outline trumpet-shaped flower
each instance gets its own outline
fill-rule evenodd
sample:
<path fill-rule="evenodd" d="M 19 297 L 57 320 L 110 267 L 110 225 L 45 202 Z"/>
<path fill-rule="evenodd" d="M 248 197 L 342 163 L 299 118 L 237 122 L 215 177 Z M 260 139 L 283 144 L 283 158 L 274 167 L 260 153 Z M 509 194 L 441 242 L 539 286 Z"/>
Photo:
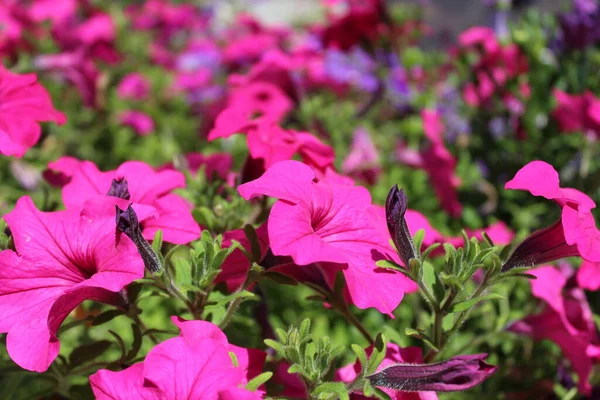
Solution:
<path fill-rule="evenodd" d="M 145 163 L 134 161 L 128 161 L 115 170 L 104 172 L 99 171 L 93 163 L 86 161 L 81 163 L 68 184 L 64 186 L 62 194 L 64 203 L 67 209 L 79 209 L 89 198 L 100 198 L 119 206 L 123 209 L 127 208 L 129 202 L 133 202 L 133 207 L 139 216 L 143 234 L 146 239 L 151 240 L 158 229 L 162 230 L 165 241 L 177 244 L 184 244 L 196 239 L 200 236 L 200 228 L 191 215 L 190 207 L 186 201 L 178 195 L 171 193 L 174 189 L 185 187 L 185 179 L 182 173 L 170 170 L 157 172 Z M 109 194 L 114 180 L 119 180 L 124 177 L 128 185 L 129 199 L 119 198 L 113 194 Z"/>
<path fill-rule="evenodd" d="M 13 236 L 16 252 L 6 250 L 0 253 L 0 332 L 7 332 L 7 347 L 10 357 L 23 368 L 40 372 L 45 371 L 57 356 L 60 348 L 57 330 L 67 315 L 82 302 L 89 299 L 118 305 L 122 300 L 117 292 L 132 281 L 143 277 L 143 263 L 133 243 L 125 237 L 116 244 L 114 216 L 107 213 L 104 204 L 87 203 L 82 211 L 71 210 L 47 213 L 39 212 L 29 197 L 23 197 L 18 201 L 14 210 L 4 216 Z"/>
<path fill-rule="evenodd" d="M 594 218 L 590 211 L 596 206 L 593 200 L 583 193 L 571 188 L 561 188 L 558 174 L 551 165 L 541 161 L 533 161 L 518 171 L 514 178 L 505 185 L 506 189 L 526 190 L 536 196 L 540 196 L 553 200 L 561 206 L 562 210 L 561 220 L 551 226 L 535 232 L 521 243 L 514 251 L 503 267 L 504 271 L 518 266 L 539 264 L 559 259 L 578 255 L 591 262 L 600 262 L 600 231 L 596 228 Z"/>
<path fill-rule="evenodd" d="M 390 237 L 387 231 L 385 221 L 372 203 L 370 195 L 365 188 L 334 184 L 326 181 L 315 182 L 315 173 L 309 166 L 296 161 L 283 161 L 273 165 L 258 179 L 240 186 L 239 193 L 247 200 L 260 195 L 265 195 L 278 198 L 271 211 L 268 222 L 269 240 L 273 254 L 277 256 L 290 256 L 297 265 L 301 266 L 316 263 L 332 263 L 336 268 L 341 264 L 352 302 L 359 308 L 375 307 L 383 313 L 390 314 L 400 302 L 405 291 L 414 290 L 414 283 L 398 273 L 376 268 L 376 261 L 383 259 L 399 259 L 389 244 Z"/>
<path fill-rule="evenodd" d="M 41 134 L 40 122 L 52 121 L 60 125 L 66 122 L 65 116 L 54 108 L 49 94 L 38 82 L 35 74 L 18 75 L 0 66 L 0 154 L 11 156 L 22 157 L 28 149 L 37 143 Z"/>
<path fill-rule="evenodd" d="M 205 321 L 186 321 L 173 316 L 172 321 L 180 328 L 180 336 L 162 342 L 149 352 L 144 362 L 136 364 L 120 372 L 101 370 L 90 377 L 91 388 L 98 400 L 123 400 L 135 398 L 157 400 L 201 398 L 210 399 L 262 399 L 262 392 L 251 392 L 240 387 L 261 372 L 266 354 L 260 350 L 246 349 L 229 344 L 225 335 L 216 325 Z M 237 365 L 233 364 L 230 353 L 235 353 Z"/>

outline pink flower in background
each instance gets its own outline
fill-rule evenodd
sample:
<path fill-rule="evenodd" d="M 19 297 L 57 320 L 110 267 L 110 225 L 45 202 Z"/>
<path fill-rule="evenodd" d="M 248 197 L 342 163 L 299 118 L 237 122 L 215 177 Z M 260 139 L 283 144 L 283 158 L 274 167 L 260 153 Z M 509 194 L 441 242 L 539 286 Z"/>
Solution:
<path fill-rule="evenodd" d="M 278 198 L 271 211 L 268 222 L 269 241 L 274 255 L 290 256 L 298 266 L 316 263 L 330 263 L 342 266 L 352 302 L 360 308 L 376 307 L 382 313 L 390 314 L 399 305 L 405 291 L 414 290 L 414 283 L 400 274 L 375 267 L 376 261 L 384 258 L 397 259 L 397 255 L 389 245 L 390 238 L 384 221 L 377 215 L 378 211 L 371 203 L 371 197 L 367 190 L 360 187 L 344 186 L 323 181 L 314 183 L 315 173 L 311 168 L 297 161 L 283 161 L 273 165 L 261 178 L 239 186 L 239 193 L 247 200 L 260 195 L 265 195 Z M 377 288 L 377 290 L 365 290 L 365 288 Z"/>
<path fill-rule="evenodd" d="M 73 17 L 76 11 L 77 5 L 77 0 L 37 0 L 32 3 L 28 10 L 28 15 L 33 21 L 40 22 L 47 20 L 51 20 L 53 24 L 61 23 Z"/>
<path fill-rule="evenodd" d="M 421 115 L 423 123 L 425 135 L 429 140 L 429 147 L 424 151 L 420 153 L 401 147 L 398 151 L 398 157 L 400 161 L 405 163 L 411 167 L 423 169 L 427 172 L 431 181 L 439 201 L 446 212 L 453 217 L 458 217 L 462 212 L 462 206 L 458 198 L 457 188 L 460 184 L 460 179 L 455 173 L 456 165 L 456 161 L 452 156 L 445 146 L 443 139 L 444 127 L 442 123 L 441 117 L 437 111 L 429 110 L 422 110 Z"/>
<path fill-rule="evenodd" d="M 123 78 L 120 82 L 117 88 L 117 92 L 120 97 L 126 99 L 140 100 L 144 100 L 150 94 L 151 86 L 147 79 L 140 73 L 130 73 Z"/>
<path fill-rule="evenodd" d="M 183 174 L 177 171 L 170 170 L 158 172 L 144 162 L 132 161 L 125 162 L 116 170 L 104 172 L 99 171 L 95 165 L 88 161 L 83 161 L 73 175 L 70 182 L 64 186 L 62 193 L 64 203 L 67 209 L 80 209 L 88 199 L 98 199 L 118 205 L 123 209 L 127 207 L 129 203 L 133 203 L 133 207 L 140 219 L 143 234 L 146 239 L 151 240 L 158 229 L 163 231 L 165 241 L 177 244 L 184 244 L 196 239 L 200 236 L 200 228 L 191 215 L 191 208 L 185 200 L 171 191 L 185 187 L 185 178 Z M 115 182 L 123 186 L 121 193 L 126 192 L 126 196 L 116 197 L 119 193 L 115 189 Z"/>
<path fill-rule="evenodd" d="M 556 268 L 547 266 L 530 271 L 537 279 L 530 281 L 533 295 L 545 301 L 547 307 L 539 314 L 533 315 L 512 324 L 508 329 L 513 332 L 530 336 L 536 340 L 548 339 L 556 343 L 562 350 L 565 357 L 570 360 L 573 369 L 579 377 L 578 387 L 583 394 L 590 394 L 591 386 L 588 380 L 593 366 L 597 361 L 598 352 L 600 341 L 593 319 L 593 315 L 584 293 L 580 288 L 572 287 L 567 283 L 571 274 L 570 267 L 562 271 Z"/>
<path fill-rule="evenodd" d="M 263 399 L 263 392 L 251 392 L 242 388 L 248 381 L 262 372 L 266 354 L 259 350 L 242 348 L 229 344 L 226 336 L 216 325 L 205 321 L 187 321 L 172 316 L 172 321 L 181 331 L 179 336 L 160 343 L 149 352 L 144 361 L 119 372 L 101 370 L 91 376 L 89 380 L 97 400 L 126 400 L 134 398 L 152 399 L 157 400 L 204 398 L 209 399 Z M 230 352 L 234 353 L 238 361 L 238 367 L 233 364 Z"/>
<path fill-rule="evenodd" d="M 73 175 L 77 170 L 82 162 L 74 157 L 64 156 L 55 161 L 48 163 L 48 168 L 43 173 L 44 179 L 53 186 L 58 187 L 63 187 L 70 181 Z"/>
<path fill-rule="evenodd" d="M 122 298 L 116 293 L 128 284 L 144 276 L 144 265 L 134 244 L 128 238 L 123 238 L 116 244 L 114 215 L 106 214 L 106 208 L 96 203 L 86 203 L 84 211 L 73 210 L 45 213 L 38 211 L 29 197 L 23 197 L 18 201 L 14 210 L 4 216 L 12 234 L 17 252 L 6 250 L 0 253 L 0 332 L 7 332 L 7 347 L 9 355 L 20 366 L 28 370 L 42 372 L 46 370 L 59 353 L 60 345 L 56 333 L 64 318 L 84 300 L 94 300 L 112 304 L 120 304 Z"/>
<path fill-rule="evenodd" d="M 557 108 L 553 111 L 552 115 L 558 123 L 561 130 L 566 133 L 581 132 L 592 135 L 597 140 L 600 136 L 600 99 L 596 98 L 592 92 L 587 91 L 580 95 L 570 95 L 558 89 L 554 89 L 554 95 L 558 103 Z"/>
<path fill-rule="evenodd" d="M 389 366 L 400 363 L 423 364 L 423 359 L 422 350 L 417 347 L 410 347 L 402 348 L 393 343 L 388 343 L 385 358 L 377 369 L 378 372 Z M 437 400 L 438 398 L 435 392 L 400 392 L 388 389 L 382 389 L 395 400 Z M 336 371 L 336 380 L 348 383 L 353 381 L 361 371 L 361 366 L 358 360 L 354 364 L 350 364 Z M 357 394 L 351 394 L 351 400 L 359 400 L 366 399 L 364 396 Z M 372 353 L 373 348 L 369 347 L 366 351 L 368 356 Z"/>
<path fill-rule="evenodd" d="M 379 159 L 379 153 L 374 144 L 368 132 L 364 128 L 359 128 L 354 133 L 350 152 L 344 160 L 341 170 L 344 174 L 349 175 L 357 179 L 361 179 L 371 185 L 375 184 L 381 171 L 381 165 Z"/>
<path fill-rule="evenodd" d="M 49 94 L 37 81 L 36 74 L 15 74 L 0 66 L 0 154 L 19 157 L 23 156 L 27 150 L 38 142 L 41 132 L 40 122 L 52 121 L 60 125 L 66 123 L 66 117 L 54 108 Z"/>
<path fill-rule="evenodd" d="M 138 135 L 142 136 L 146 136 L 152 133 L 155 129 L 154 122 L 150 116 L 143 112 L 138 111 L 134 110 L 128 110 L 119 114 L 118 118 L 120 123 L 125 126 L 132 128 Z"/>
<path fill-rule="evenodd" d="M 597 291 L 600 287 L 600 262 L 592 262 L 584 260 L 580 266 L 577 272 L 577 280 L 578 286 L 584 289 L 592 291 Z"/>
<path fill-rule="evenodd" d="M 81 49 L 76 51 L 36 56 L 33 61 L 35 68 L 42 71 L 48 71 L 52 76 L 56 76 L 57 80 L 61 81 L 65 79 L 75 86 L 79 91 L 84 103 L 88 107 L 95 107 L 97 102 L 97 95 L 100 78 L 100 73 L 94 61 L 87 56 Z"/>
<path fill-rule="evenodd" d="M 222 269 L 215 282 L 226 282 L 229 291 L 233 292 L 242 286 L 246 278 L 251 265 L 246 255 L 239 249 L 235 249 L 226 259 L 222 265 Z M 223 248 L 232 246 L 234 240 L 238 242 L 250 253 L 252 253 L 251 245 L 246 236 L 243 229 L 239 229 L 227 232 L 223 236 Z M 264 258 L 269 247 L 269 242 L 267 230 L 267 225 L 264 224 L 256 229 L 256 232 L 261 252 L 261 260 Z"/>
<path fill-rule="evenodd" d="M 177 168 L 173 163 L 169 163 L 159 168 L 158 171 L 169 170 L 174 170 L 189 171 L 195 175 L 203 166 L 205 169 L 205 175 L 208 181 L 212 181 L 213 177 L 215 176 L 229 183 L 233 184 L 232 180 L 236 177 L 235 176 L 232 171 L 234 161 L 232 156 L 228 153 L 217 153 L 206 155 L 195 152 L 185 154 L 181 160 L 177 160 Z"/>
<path fill-rule="evenodd" d="M 562 210 L 561 220 L 548 228 L 535 232 L 515 249 L 503 268 L 509 269 L 519 265 L 529 265 L 548 262 L 562 258 L 578 255 L 591 262 L 600 262 L 600 231 L 596 228 L 594 218 L 591 211 L 596 205 L 590 197 L 575 189 L 569 188 L 561 188 L 558 174 L 551 165 L 542 161 L 533 161 L 518 171 L 514 178 L 505 184 L 505 189 L 526 190 L 536 196 L 540 196 L 553 200 L 561 206 Z"/>

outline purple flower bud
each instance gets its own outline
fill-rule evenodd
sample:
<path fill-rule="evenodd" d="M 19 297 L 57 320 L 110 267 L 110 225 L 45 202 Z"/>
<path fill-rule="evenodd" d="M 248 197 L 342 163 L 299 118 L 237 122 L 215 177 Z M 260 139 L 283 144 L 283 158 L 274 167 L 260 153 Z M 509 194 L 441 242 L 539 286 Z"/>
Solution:
<path fill-rule="evenodd" d="M 519 245 L 513 252 L 509 258 L 502 267 L 502 271 L 507 271 L 516 267 L 526 267 L 544 263 L 560 259 L 580 255 L 576 245 L 567 245 L 561 219 L 551 226 L 537 231 L 532 234 L 522 242 Z"/>
<path fill-rule="evenodd" d="M 122 210 L 116 205 L 116 220 L 117 232 L 122 232 L 133 241 L 137 248 L 138 252 L 142 258 L 146 268 L 152 273 L 157 273 L 163 270 L 162 263 L 150 245 L 143 236 L 140 227 L 137 215 L 131 204 L 130 204 L 126 210 Z"/>
<path fill-rule="evenodd" d="M 375 374 L 368 377 L 371 384 L 376 387 L 381 387 L 406 392 L 434 391 L 441 392 L 461 391 L 469 389 L 481 383 L 493 374 L 497 368 L 485 362 L 486 354 L 476 354 L 474 355 L 458 356 L 443 362 L 434 364 L 399 364 L 388 367 Z"/>
<path fill-rule="evenodd" d="M 416 250 L 405 219 L 405 214 L 407 210 L 407 198 L 403 189 L 399 190 L 395 184 L 387 196 L 385 208 L 386 210 L 386 219 L 389 232 L 396 247 L 399 255 L 405 266 L 409 266 L 410 259 L 417 258 Z"/>
<path fill-rule="evenodd" d="M 131 196 L 128 190 L 128 184 L 127 180 L 123 177 L 117 179 L 113 179 L 109 191 L 107 192 L 107 196 L 117 197 L 122 199 L 129 200 Z"/>

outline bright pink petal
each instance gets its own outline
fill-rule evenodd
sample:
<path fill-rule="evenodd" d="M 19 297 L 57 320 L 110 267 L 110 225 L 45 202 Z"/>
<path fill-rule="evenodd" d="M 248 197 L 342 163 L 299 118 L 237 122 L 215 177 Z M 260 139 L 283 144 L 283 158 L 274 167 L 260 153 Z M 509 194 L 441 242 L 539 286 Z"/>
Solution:
<path fill-rule="evenodd" d="M 592 262 L 584 260 L 579 269 L 577 273 L 577 282 L 580 287 L 587 290 L 594 291 L 600 289 L 600 262 Z"/>

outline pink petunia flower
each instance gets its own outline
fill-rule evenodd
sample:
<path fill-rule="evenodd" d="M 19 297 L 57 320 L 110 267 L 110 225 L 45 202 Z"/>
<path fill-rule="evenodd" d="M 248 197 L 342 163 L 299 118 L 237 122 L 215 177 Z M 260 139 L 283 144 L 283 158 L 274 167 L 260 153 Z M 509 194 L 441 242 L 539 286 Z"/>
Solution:
<path fill-rule="evenodd" d="M 80 209 L 88 199 L 99 198 L 117 205 L 124 209 L 131 203 L 139 216 L 143 234 L 146 239 L 151 240 L 158 229 L 162 230 L 165 241 L 177 244 L 184 244 L 197 239 L 200 235 L 200 228 L 191 215 L 190 207 L 186 201 L 172 191 L 176 189 L 185 187 L 185 177 L 181 172 L 169 170 L 158 172 L 143 162 L 133 161 L 126 162 L 114 171 L 100 172 L 95 165 L 88 161 L 84 161 L 79 166 L 68 184 L 64 186 L 62 193 L 63 201 L 67 209 Z M 125 186 L 123 192 L 127 192 L 126 196 L 119 198 L 117 193 L 113 190 L 115 181 Z"/>
<path fill-rule="evenodd" d="M 60 125 L 66 123 L 66 117 L 54 108 L 49 94 L 37 81 L 36 74 L 27 74 L 21 75 L 13 73 L 3 67 L 0 67 L 0 154 L 22 157 L 28 149 L 37 143 L 41 134 L 41 128 L 38 122 L 52 121 Z"/>
<path fill-rule="evenodd" d="M 155 129 L 154 122 L 150 116 L 143 112 L 138 111 L 134 110 L 127 110 L 119 114 L 118 118 L 120 123 L 125 126 L 132 128 L 139 136 L 146 136 L 152 133 Z"/>
<path fill-rule="evenodd" d="M 538 279 L 530 281 L 533 295 L 546 303 L 546 308 L 540 314 L 532 315 L 520 321 L 513 323 L 508 329 L 513 332 L 527 335 L 537 340 L 547 339 L 553 341 L 562 349 L 564 356 L 570 360 L 573 369 L 579 377 L 578 387 L 583 394 L 590 394 L 591 386 L 588 380 L 593 366 L 597 361 L 596 359 L 600 342 L 594 322 L 592 313 L 583 291 L 579 288 L 569 286 L 568 279 L 571 273 L 570 267 L 562 271 L 554 267 L 546 266 L 529 271 Z"/>
<path fill-rule="evenodd" d="M 48 168 L 43 173 L 44 179 L 53 186 L 58 187 L 64 187 L 70 180 L 79 167 L 82 161 L 70 156 L 63 156 L 56 160 L 48 163 Z"/>
<path fill-rule="evenodd" d="M 552 115 L 558 123 L 561 130 L 566 133 L 581 132 L 591 135 L 597 140 L 600 136 L 600 99 L 596 98 L 592 92 L 587 91 L 580 95 L 570 95 L 560 90 L 556 89 L 554 95 L 558 103 L 557 108 L 553 111 Z"/>
<path fill-rule="evenodd" d="M 226 336 L 216 325 L 205 321 L 187 321 L 172 316 L 172 321 L 181 331 L 179 336 L 165 341 L 156 346 L 149 352 L 144 361 L 119 372 L 101 370 L 90 377 L 90 383 L 97 400 L 126 400 L 134 398 L 160 400 L 201 398 L 220 399 L 263 399 L 263 391 L 251 392 L 242 388 L 248 381 L 261 373 L 266 355 L 263 351 L 242 348 L 229 344 Z M 233 362 L 230 353 L 234 353 L 237 360 L 237 366 Z"/>
<path fill-rule="evenodd" d="M 359 128 L 354 133 L 351 148 L 349 153 L 343 162 L 341 170 L 344 174 L 349 175 L 355 178 L 363 180 L 372 186 L 377 182 L 379 174 L 381 173 L 381 165 L 379 159 L 379 153 L 372 140 L 368 132 L 364 128 Z"/>
<path fill-rule="evenodd" d="M 124 77 L 120 82 L 117 88 L 117 92 L 120 97 L 126 99 L 141 100 L 146 99 L 151 89 L 150 83 L 148 81 L 142 74 L 138 73 L 130 73 Z"/>
<path fill-rule="evenodd" d="M 175 163 L 169 163 L 162 166 L 156 171 L 171 170 L 179 170 L 184 171 L 188 170 L 193 174 L 197 174 L 201 167 L 205 167 L 205 175 L 210 183 L 215 176 L 231 184 L 232 184 L 235 177 L 232 171 L 233 163 L 233 157 L 228 153 L 216 153 L 207 155 L 197 152 L 185 154 L 183 158 Z"/>
<path fill-rule="evenodd" d="M 128 284 L 144 276 L 144 266 L 135 246 L 129 239 L 125 238 L 116 243 L 114 215 L 106 212 L 106 207 L 97 203 L 86 203 L 83 211 L 71 210 L 47 213 L 39 212 L 29 197 L 23 197 L 18 201 L 14 210 L 4 216 L 12 233 L 17 253 L 7 249 L 0 254 L 0 332 L 7 332 L 7 348 L 10 356 L 20 367 L 33 371 L 42 372 L 46 370 L 59 353 L 60 343 L 56 335 L 58 329 L 65 317 L 80 303 L 89 299 L 112 304 L 122 304 L 122 298 L 116 293 Z"/>
<path fill-rule="evenodd" d="M 540 231 L 535 232 L 518 246 L 502 269 L 509 269 L 519 265 L 532 265 L 578 255 L 591 262 L 600 262 L 600 231 L 596 228 L 594 218 L 590 210 L 596 206 L 591 198 L 578 190 L 570 188 L 561 188 L 558 174 L 551 165 L 542 161 L 533 161 L 518 171 L 514 178 L 505 184 L 505 189 L 526 190 L 536 196 L 541 196 L 554 201 L 560 205 L 562 209 L 561 219 L 553 225 Z"/>
<path fill-rule="evenodd" d="M 391 249 L 385 221 L 378 216 L 378 211 L 371 203 L 371 196 L 365 188 L 334 184 L 326 181 L 314 182 L 315 174 L 311 167 L 296 161 L 283 161 L 273 165 L 258 179 L 240 186 L 237 191 L 247 200 L 260 195 L 265 195 L 278 198 L 271 211 L 268 221 L 269 240 L 273 254 L 277 256 L 290 256 L 297 265 L 301 266 L 316 263 L 332 263 L 335 269 L 342 267 L 352 302 L 359 308 L 375 307 L 382 313 L 390 314 L 397 307 L 406 291 L 414 290 L 414 283 L 398 273 L 376 268 L 376 261 L 384 258 L 397 259 L 397 254 Z M 374 292 L 364 288 L 378 288 Z"/>

